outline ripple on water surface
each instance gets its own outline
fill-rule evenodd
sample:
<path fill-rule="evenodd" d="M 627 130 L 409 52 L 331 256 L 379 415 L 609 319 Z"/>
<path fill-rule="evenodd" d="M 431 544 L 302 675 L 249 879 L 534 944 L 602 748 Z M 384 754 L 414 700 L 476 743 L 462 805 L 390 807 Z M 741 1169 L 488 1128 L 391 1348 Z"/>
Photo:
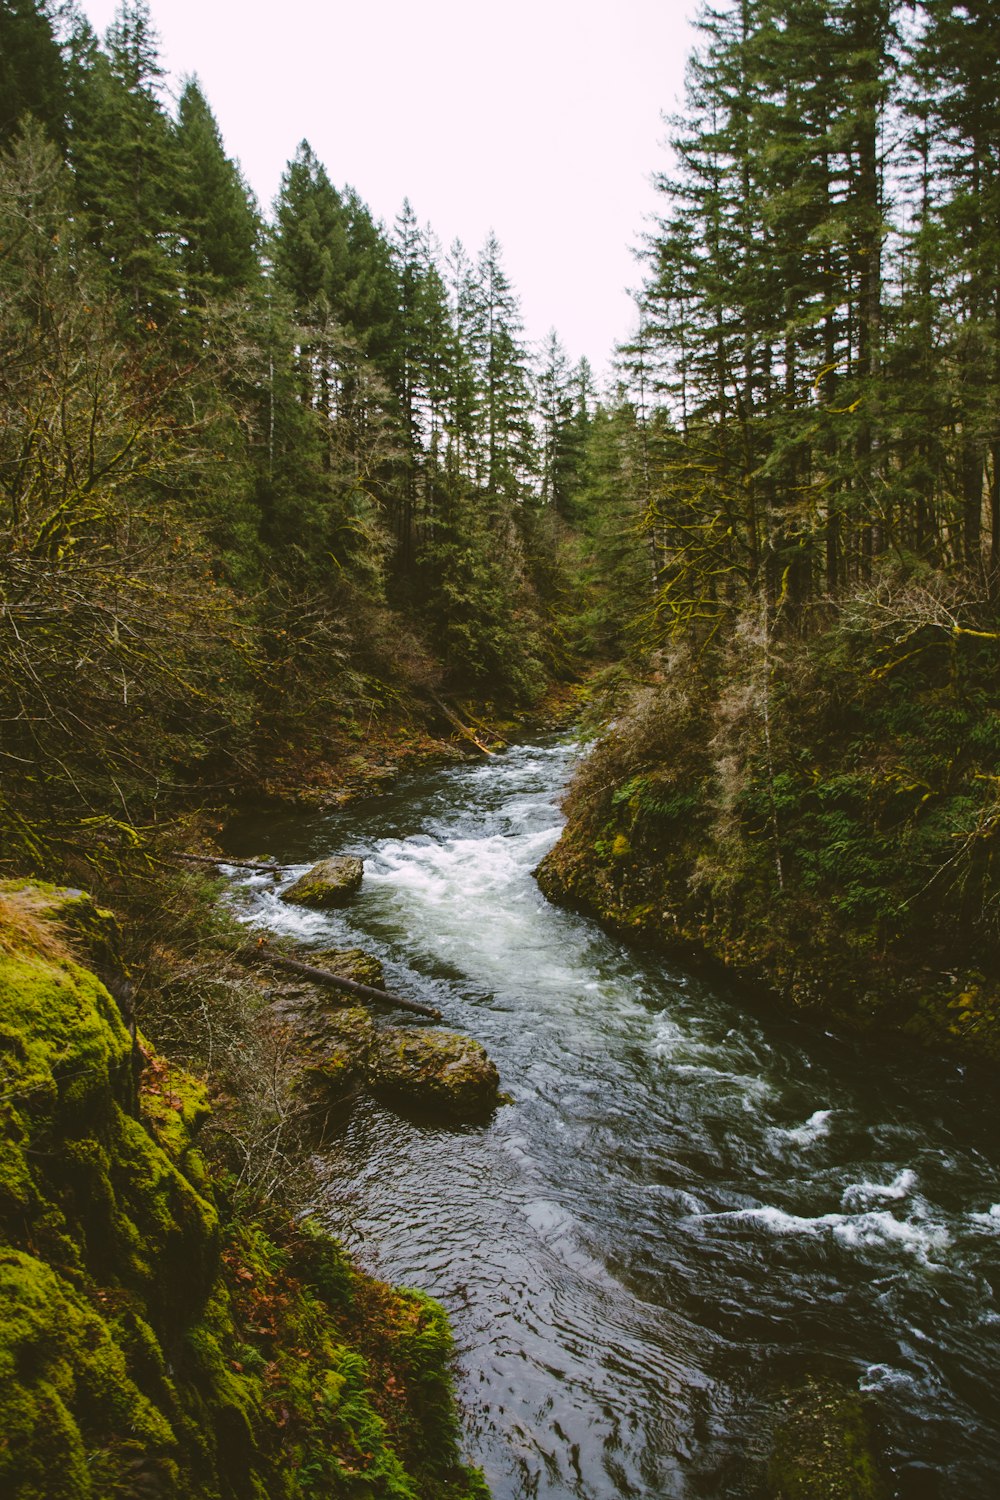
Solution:
<path fill-rule="evenodd" d="M 574 748 L 556 741 L 414 779 L 389 795 L 334 816 L 253 820 L 235 835 L 248 853 L 269 845 L 292 878 L 323 853 L 356 852 L 367 860 L 362 892 L 349 910 L 325 915 L 283 905 L 271 883 L 238 876 L 244 916 L 313 944 L 362 944 L 382 957 L 392 986 L 441 1006 L 447 1021 L 483 1039 L 514 1099 L 485 1130 L 431 1130 L 364 1103 L 326 1157 L 322 1213 L 359 1256 L 382 1275 L 422 1287 L 445 1301 L 455 1327 L 469 1453 L 486 1466 L 497 1500 L 745 1496 L 755 1492 L 773 1390 L 811 1370 L 836 1374 L 876 1393 L 887 1421 L 897 1494 L 939 1500 L 993 1496 L 1000 1465 L 1000 1430 L 994 1398 L 1000 1276 L 1000 1165 L 990 1116 L 941 1067 L 889 1064 L 853 1046 L 753 1012 L 742 998 L 624 948 L 583 919 L 547 905 L 530 874 L 559 833 L 558 795 Z"/>

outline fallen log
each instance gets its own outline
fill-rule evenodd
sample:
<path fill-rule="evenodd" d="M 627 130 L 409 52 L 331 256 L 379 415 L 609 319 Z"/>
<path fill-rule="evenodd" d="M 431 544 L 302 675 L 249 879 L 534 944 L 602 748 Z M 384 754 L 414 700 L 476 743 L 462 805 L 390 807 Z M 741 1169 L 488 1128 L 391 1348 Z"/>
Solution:
<path fill-rule="evenodd" d="M 436 693 L 431 692 L 429 695 L 434 703 L 461 735 L 475 745 L 480 752 L 491 757 L 497 753 L 484 744 L 479 738 Z"/>
<path fill-rule="evenodd" d="M 237 860 L 221 856 L 213 857 L 187 853 L 173 852 L 170 857 L 179 861 L 217 867 L 222 866 L 248 870 L 252 872 L 274 874 L 281 873 L 283 867 L 276 863 L 259 863 Z"/>
<path fill-rule="evenodd" d="M 262 942 L 254 949 L 250 950 L 250 954 L 276 967 L 297 975 L 314 983 L 339 990 L 360 999 L 385 1003 L 437 1020 L 442 1020 L 440 1010 L 351 980 L 325 969 L 279 954 Z"/>

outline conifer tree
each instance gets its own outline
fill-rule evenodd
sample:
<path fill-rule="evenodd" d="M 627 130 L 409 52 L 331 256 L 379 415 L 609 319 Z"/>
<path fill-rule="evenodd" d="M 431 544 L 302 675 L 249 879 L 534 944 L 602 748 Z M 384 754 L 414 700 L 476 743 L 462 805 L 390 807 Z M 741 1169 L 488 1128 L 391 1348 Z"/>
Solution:
<path fill-rule="evenodd" d="M 556 332 L 553 328 L 546 339 L 536 383 L 536 396 L 540 426 L 540 498 L 543 506 L 551 506 L 562 515 L 569 515 L 579 456 L 573 388 L 571 384 L 568 358 Z"/>
<path fill-rule="evenodd" d="M 11 139 L 24 115 L 29 114 L 43 125 L 50 136 L 61 147 L 65 145 L 68 96 L 65 65 L 53 26 L 54 8 L 50 0 L 0 0 L 0 149 Z"/>
<path fill-rule="evenodd" d="M 526 350 L 523 341 L 523 329 L 517 297 L 504 270 L 501 247 L 494 233 L 490 233 L 478 257 L 475 274 L 469 286 L 468 337 L 471 357 L 480 391 L 479 429 L 481 465 L 477 478 L 484 485 L 495 519 L 503 512 L 503 504 L 522 501 L 534 460 L 530 416 L 531 402 Z"/>
<path fill-rule="evenodd" d="M 124 291 L 133 316 L 153 329 L 168 321 L 176 305 L 178 240 L 177 207 L 180 191 L 180 170 L 173 149 L 172 126 L 158 98 L 162 71 L 146 0 L 123 0 L 106 40 L 106 53 L 95 49 L 85 27 L 77 30 L 70 159 L 90 235 L 117 285 Z"/>
<path fill-rule="evenodd" d="M 1000 43 L 993 5 L 977 0 L 961 7 L 925 0 L 926 27 L 917 49 L 917 63 L 928 86 L 931 116 L 939 130 L 937 169 L 946 191 L 937 208 L 946 263 L 937 269 L 937 281 L 955 310 L 949 336 L 956 374 L 952 397 L 957 440 L 956 460 L 961 507 L 959 520 L 962 560 L 975 571 L 989 563 L 995 585 L 1000 559 L 1000 422 L 996 394 L 1000 373 L 1000 239 L 994 229 L 1000 215 Z M 989 502 L 989 551 L 983 545 L 984 490 Z"/>
<path fill-rule="evenodd" d="M 179 102 L 175 142 L 180 165 L 178 209 L 182 228 L 179 254 L 185 297 L 198 302 L 214 296 L 228 296 L 245 286 L 259 273 L 259 221 L 251 196 L 234 163 L 225 154 L 218 125 L 196 79 L 187 80 Z"/>

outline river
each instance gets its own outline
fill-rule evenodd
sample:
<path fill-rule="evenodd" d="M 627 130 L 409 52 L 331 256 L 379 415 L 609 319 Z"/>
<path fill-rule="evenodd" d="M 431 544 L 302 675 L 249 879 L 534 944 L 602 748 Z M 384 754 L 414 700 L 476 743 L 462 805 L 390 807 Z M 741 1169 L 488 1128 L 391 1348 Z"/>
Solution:
<path fill-rule="evenodd" d="M 548 904 L 530 874 L 559 834 L 559 798 L 578 747 L 553 738 L 491 759 L 411 776 L 387 794 L 332 814 L 281 812 L 244 817 L 228 831 L 232 856 L 269 850 L 293 876 L 328 853 L 358 853 L 367 861 L 363 888 L 348 911 L 324 915 L 281 904 L 274 881 L 232 870 L 243 916 L 308 944 L 364 947 L 382 958 L 390 987 L 440 1007 L 447 1023 L 485 1043 L 512 1099 L 486 1128 L 429 1129 L 364 1100 L 323 1156 L 319 1214 L 368 1269 L 393 1282 L 422 1287 L 446 1304 L 455 1334 L 467 1456 L 484 1467 L 496 1500 L 583 1500 L 748 1497 L 758 1494 L 770 1412 L 782 1391 L 808 1375 L 830 1375 L 877 1394 L 895 1494 L 905 1500 L 992 1500 L 1000 1480 L 1000 1153 L 993 1107 L 955 1066 L 837 1038 L 754 1005 L 738 992 L 620 943 L 586 919 Z"/>

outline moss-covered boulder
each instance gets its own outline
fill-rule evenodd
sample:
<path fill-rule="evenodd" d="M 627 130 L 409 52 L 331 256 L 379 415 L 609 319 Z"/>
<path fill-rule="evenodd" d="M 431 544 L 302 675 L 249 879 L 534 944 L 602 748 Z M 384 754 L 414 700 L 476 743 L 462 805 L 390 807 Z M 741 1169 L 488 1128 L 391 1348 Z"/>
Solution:
<path fill-rule="evenodd" d="M 281 893 L 282 899 L 290 903 L 320 909 L 337 908 L 346 905 L 362 884 L 364 862 L 359 858 L 348 856 L 335 856 L 319 862 Z"/>
<path fill-rule="evenodd" d="M 97 904 L 89 893 L 78 888 L 60 886 L 38 881 L 9 879 L 0 881 L 0 924 L 10 932 L 15 932 L 37 952 L 59 958 L 74 956 L 81 960 L 107 984 L 124 981 L 125 972 L 121 954 L 122 942 L 118 921 L 112 911 Z"/>
<path fill-rule="evenodd" d="M 342 977 L 375 989 L 385 990 L 386 986 L 383 965 L 377 957 L 359 948 L 311 950 L 301 955 L 307 962 L 328 970 Z M 331 1001 L 335 998 L 326 991 Z"/>
<path fill-rule="evenodd" d="M 888 1492 L 878 1466 L 874 1437 L 867 1407 L 858 1393 L 828 1381 L 807 1380 L 802 1387 L 784 1396 L 782 1416 L 776 1431 L 768 1473 L 768 1493 L 772 1500 L 886 1500 Z"/>
<path fill-rule="evenodd" d="M 401 1102 L 450 1121 L 479 1120 L 489 1115 L 501 1101 L 499 1073 L 480 1042 L 448 1030 L 423 1028 L 386 1028 L 378 1032 L 367 1065 L 368 1082 L 373 1092 L 391 1102 Z"/>
<path fill-rule="evenodd" d="M 489 1500 L 482 1477 L 461 1463 L 449 1376 L 450 1338 L 441 1308 L 416 1294 L 400 1293 L 360 1275 L 330 1238 L 273 1210 L 235 1211 L 230 1185 L 219 1181 L 198 1146 L 209 1111 L 205 1086 L 149 1050 L 137 1091 L 132 1039 L 104 985 L 75 961 L 62 930 L 23 892 L 0 894 L 0 1490 L 5 1500 L 106 1500 L 110 1497 L 183 1495 L 186 1500 L 302 1500 L 321 1493 L 333 1500 Z M 343 1011 L 342 1025 L 368 1033 L 365 1013 Z"/>
<path fill-rule="evenodd" d="M 366 1079 L 369 1060 L 377 1037 L 376 1027 L 370 1015 L 360 1007 L 349 1006 L 329 1012 L 324 1018 L 322 1029 L 313 1046 L 308 1075 L 311 1082 L 322 1085 L 325 1097 L 332 1101 L 348 1101 L 354 1097 Z"/>

